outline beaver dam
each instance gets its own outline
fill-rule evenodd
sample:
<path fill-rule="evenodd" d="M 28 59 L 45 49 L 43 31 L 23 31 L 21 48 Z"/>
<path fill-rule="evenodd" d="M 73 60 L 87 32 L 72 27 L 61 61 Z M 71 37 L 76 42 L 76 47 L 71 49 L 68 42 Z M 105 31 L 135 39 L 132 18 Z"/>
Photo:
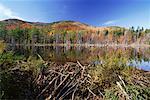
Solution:
<path fill-rule="evenodd" d="M 150 55 L 149 48 L 145 49 L 137 48 L 139 49 L 127 48 L 93 48 L 84 49 L 80 48 L 72 48 L 65 49 L 61 47 L 37 47 L 33 48 L 13 47 L 6 47 L 5 50 L 1 50 L 2 52 L 0 55 L 0 64 L 1 72 L 0 70 L 1 78 L 0 84 L 1 88 L 0 97 L 2 99 L 23 100 L 21 99 L 32 100 L 57 100 L 61 99 L 66 100 L 79 100 L 83 99 L 88 100 L 102 100 L 100 99 L 107 100 L 121 100 L 119 99 L 126 100 L 130 99 L 137 100 L 148 100 L 150 96 L 150 82 L 149 59 Z"/>

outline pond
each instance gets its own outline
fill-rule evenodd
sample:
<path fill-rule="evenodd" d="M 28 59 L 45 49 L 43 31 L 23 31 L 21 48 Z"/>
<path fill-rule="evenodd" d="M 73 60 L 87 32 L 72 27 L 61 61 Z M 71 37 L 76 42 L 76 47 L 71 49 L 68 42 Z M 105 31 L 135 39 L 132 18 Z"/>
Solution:
<path fill-rule="evenodd" d="M 38 54 L 46 61 L 53 61 L 58 63 L 73 62 L 79 61 L 84 64 L 84 63 L 89 64 L 99 64 L 103 62 L 101 61 L 104 56 L 114 54 L 122 56 L 127 58 L 128 62 L 127 65 L 135 66 L 136 67 L 143 70 L 150 71 L 150 48 L 140 48 L 122 47 L 92 47 L 74 46 L 7 46 L 6 50 L 15 52 L 16 55 L 23 55 L 27 58 L 32 55 L 32 56 L 36 56 Z"/>

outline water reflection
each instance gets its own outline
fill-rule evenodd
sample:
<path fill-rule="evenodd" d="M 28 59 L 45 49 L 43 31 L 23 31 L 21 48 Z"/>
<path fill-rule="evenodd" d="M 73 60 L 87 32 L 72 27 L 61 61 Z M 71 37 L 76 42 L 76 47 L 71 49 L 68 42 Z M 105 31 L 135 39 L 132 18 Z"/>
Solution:
<path fill-rule="evenodd" d="M 132 66 L 136 67 L 140 69 L 144 69 L 145 70 L 150 71 L 150 61 L 146 61 L 142 59 L 141 61 L 135 60 L 130 61 L 129 65 Z"/>
<path fill-rule="evenodd" d="M 67 47 L 59 46 L 8 46 L 7 49 L 7 51 L 13 51 L 18 55 L 23 55 L 27 58 L 32 55 L 32 56 L 36 56 L 36 54 L 40 54 L 43 58 L 44 60 L 49 61 L 54 61 L 58 63 L 63 63 L 68 62 L 70 61 L 75 62 L 78 60 L 82 63 L 87 63 L 100 64 L 102 63 L 101 59 L 107 55 L 111 56 L 111 54 L 114 54 L 125 57 L 129 60 L 130 63 L 128 64 L 137 67 L 141 69 L 148 70 L 150 70 L 150 48 L 132 48 L 114 47 L 100 47 L 102 48 L 90 47 L 89 48 L 78 46 L 65 46 Z"/>

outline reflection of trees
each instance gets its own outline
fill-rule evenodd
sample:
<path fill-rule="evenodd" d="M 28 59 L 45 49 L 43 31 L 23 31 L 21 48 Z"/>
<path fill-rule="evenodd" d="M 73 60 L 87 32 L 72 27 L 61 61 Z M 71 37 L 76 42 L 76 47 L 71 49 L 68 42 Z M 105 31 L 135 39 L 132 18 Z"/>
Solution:
<path fill-rule="evenodd" d="M 132 48 L 114 48 L 110 47 L 108 48 L 97 48 L 91 49 L 90 55 L 88 56 L 91 56 L 89 60 L 96 59 L 97 55 L 101 58 L 103 58 L 106 54 L 111 56 L 111 54 L 116 54 L 116 56 L 119 55 L 123 57 L 125 57 L 129 60 L 133 60 L 134 59 L 139 61 L 144 60 L 148 60 L 149 58 L 150 57 L 146 55 L 149 55 L 147 51 L 149 51 L 147 49 L 145 50 L 141 49 L 143 50 L 139 50 Z"/>
<path fill-rule="evenodd" d="M 33 55 L 40 54 L 43 58 L 44 60 L 53 61 L 63 62 L 70 61 L 76 62 L 78 60 L 82 62 L 90 62 L 99 59 L 104 59 L 102 58 L 106 56 L 104 55 L 109 55 L 116 54 L 116 56 L 122 56 L 128 59 L 129 60 L 135 60 L 142 61 L 140 60 L 148 61 L 150 57 L 150 48 L 135 48 L 137 49 L 131 48 L 120 48 L 116 47 L 116 48 L 111 47 L 107 47 L 95 48 L 94 47 L 90 48 L 85 48 L 80 46 L 74 47 L 72 46 L 68 48 L 69 47 L 55 46 L 40 46 L 42 47 L 34 46 L 15 46 L 13 47 L 8 47 L 7 50 L 11 51 L 11 50 L 15 52 L 16 54 L 21 55 L 26 55 L 24 56 L 29 57 L 29 55 Z"/>

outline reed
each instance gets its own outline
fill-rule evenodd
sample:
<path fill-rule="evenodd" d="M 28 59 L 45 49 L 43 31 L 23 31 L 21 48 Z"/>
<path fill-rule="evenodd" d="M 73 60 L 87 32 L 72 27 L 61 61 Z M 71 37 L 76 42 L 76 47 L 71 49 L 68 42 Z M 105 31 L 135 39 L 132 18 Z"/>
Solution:
<path fill-rule="evenodd" d="M 3 53 L 4 49 L 5 49 L 6 45 L 3 41 L 0 41 L 0 54 Z"/>

